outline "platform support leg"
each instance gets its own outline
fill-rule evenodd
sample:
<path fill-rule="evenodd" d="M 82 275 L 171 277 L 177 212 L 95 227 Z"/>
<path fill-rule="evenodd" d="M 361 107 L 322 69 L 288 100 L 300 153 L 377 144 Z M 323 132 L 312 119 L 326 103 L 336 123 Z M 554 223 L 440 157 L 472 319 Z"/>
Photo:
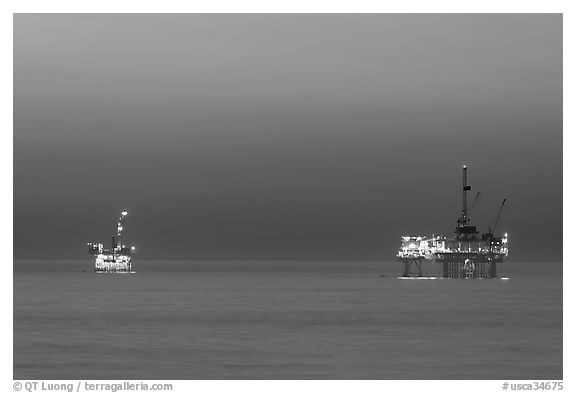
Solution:
<path fill-rule="evenodd" d="M 413 262 L 409 261 L 404 261 L 404 270 L 403 277 L 408 277 L 409 275 L 409 270 L 410 264 Z"/>
<path fill-rule="evenodd" d="M 497 278 L 496 268 L 496 264 L 495 262 L 491 262 L 490 265 L 490 269 L 489 274 L 490 278 Z"/>
<path fill-rule="evenodd" d="M 418 277 L 422 277 L 423 275 L 422 268 L 421 264 L 422 264 L 421 260 L 419 263 L 419 261 L 415 261 L 415 265 L 417 266 L 418 272 Z"/>

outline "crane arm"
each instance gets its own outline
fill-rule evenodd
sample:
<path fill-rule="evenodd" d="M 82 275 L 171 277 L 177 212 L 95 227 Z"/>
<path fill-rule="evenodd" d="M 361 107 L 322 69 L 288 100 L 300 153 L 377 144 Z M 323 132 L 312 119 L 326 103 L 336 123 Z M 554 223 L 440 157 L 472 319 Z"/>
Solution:
<path fill-rule="evenodd" d="M 472 204 L 469 215 L 471 215 L 473 213 L 474 209 L 480 198 L 480 192 L 477 192 Z"/>
<path fill-rule="evenodd" d="M 494 219 L 494 224 L 492 229 L 493 233 L 495 231 L 500 218 L 504 207 L 506 202 L 506 197 L 502 202 L 502 203 L 498 211 L 498 213 L 495 220 Z"/>

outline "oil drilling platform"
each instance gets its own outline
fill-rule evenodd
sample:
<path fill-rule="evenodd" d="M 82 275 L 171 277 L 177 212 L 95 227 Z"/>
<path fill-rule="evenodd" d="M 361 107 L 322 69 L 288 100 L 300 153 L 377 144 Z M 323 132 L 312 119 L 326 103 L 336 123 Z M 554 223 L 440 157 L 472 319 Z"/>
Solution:
<path fill-rule="evenodd" d="M 467 182 L 467 167 L 463 165 L 462 212 L 458 219 L 454 238 L 439 236 L 426 237 L 422 236 L 403 236 L 401 248 L 398 252 L 397 257 L 404 265 L 403 277 L 409 277 L 414 276 L 423 277 L 422 264 L 428 262 L 442 264 L 442 278 L 497 278 L 497 264 L 501 264 L 508 256 L 508 234 L 504 232 L 503 236 L 496 236 L 495 231 L 506 201 L 505 198 L 500 206 L 495 220 L 489 226 L 487 232 L 480 235 L 475 226 L 470 224 L 467 200 L 467 192 L 471 190 L 471 186 Z M 478 202 L 479 193 L 477 193 L 473 206 Z"/>
<path fill-rule="evenodd" d="M 103 243 L 87 243 L 89 255 L 95 255 L 94 271 L 100 273 L 123 273 L 132 272 L 132 258 L 135 254 L 136 250 L 135 246 L 128 247 L 123 244 L 122 239 L 122 233 L 124 229 L 126 219 L 128 214 L 127 210 L 123 210 L 117 220 L 116 233 L 111 234 L 111 249 L 104 249 Z"/>

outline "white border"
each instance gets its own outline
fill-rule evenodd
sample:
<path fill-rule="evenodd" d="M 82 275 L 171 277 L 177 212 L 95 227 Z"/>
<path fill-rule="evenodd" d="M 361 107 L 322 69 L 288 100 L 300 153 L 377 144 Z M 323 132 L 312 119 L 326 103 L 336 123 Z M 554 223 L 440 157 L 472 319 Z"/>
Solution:
<path fill-rule="evenodd" d="M 2 391 L 12 391 L 12 280 L 13 166 L 12 111 L 12 13 L 105 12 L 134 13 L 165 12 L 226 12 L 230 13 L 267 12 L 385 12 L 389 13 L 404 12 L 440 13 L 445 12 L 507 12 L 518 13 L 545 12 L 564 13 L 564 214 L 564 257 L 568 257 L 564 266 L 564 364 L 565 390 L 570 391 L 570 370 L 574 370 L 573 352 L 574 341 L 570 333 L 575 331 L 573 314 L 574 290 L 569 284 L 574 272 L 570 262 L 571 228 L 566 224 L 574 222 L 574 172 L 574 158 L 570 154 L 574 146 L 574 102 L 573 95 L 574 79 L 571 70 L 576 70 L 574 59 L 574 40 L 575 27 L 574 6 L 568 1 L 523 1 L 485 0 L 481 2 L 446 1 L 430 1 L 392 2 L 351 0 L 315 1 L 310 0 L 274 1 L 255 0 L 186 1 L 122 1 L 104 0 L 88 2 L 67 0 L 53 1 L 4 1 L 0 22 L 2 34 L 2 104 L 1 108 L 3 129 L 1 133 L 2 159 L 2 183 L 11 185 L 2 192 L 2 218 L 3 226 L 0 238 L 1 254 L 11 257 L 3 262 L 9 266 L 8 271 L 1 276 L 3 309 L 1 356 Z M 348 391 L 359 389 L 363 392 L 382 392 L 386 390 L 396 391 L 414 389 L 419 391 L 442 390 L 448 392 L 460 392 L 464 389 L 470 392 L 501 391 L 501 381 L 293 381 L 172 381 L 175 385 L 175 391 L 206 391 L 211 390 L 234 391 L 241 390 L 267 393 L 272 389 L 279 392 L 291 393 L 295 390 L 315 390 Z"/>

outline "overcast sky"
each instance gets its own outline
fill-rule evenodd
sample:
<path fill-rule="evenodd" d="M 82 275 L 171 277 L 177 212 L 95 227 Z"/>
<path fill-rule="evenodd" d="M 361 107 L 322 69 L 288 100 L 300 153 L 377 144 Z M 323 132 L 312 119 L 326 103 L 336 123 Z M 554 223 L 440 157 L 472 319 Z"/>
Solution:
<path fill-rule="evenodd" d="M 140 258 L 215 259 L 393 259 L 402 234 L 453 234 L 461 203 L 461 165 L 468 164 L 472 195 L 481 190 L 482 198 L 470 219 L 481 230 L 486 230 L 504 197 L 509 204 L 497 229 L 510 233 L 511 257 L 517 260 L 562 260 L 562 16 L 558 14 L 429 14 L 257 14 L 139 14 L 34 15 L 18 14 L 14 18 L 14 258 L 86 258 L 85 242 L 107 242 L 121 208 L 131 212 L 125 231 L 127 240 L 137 244 Z"/>

